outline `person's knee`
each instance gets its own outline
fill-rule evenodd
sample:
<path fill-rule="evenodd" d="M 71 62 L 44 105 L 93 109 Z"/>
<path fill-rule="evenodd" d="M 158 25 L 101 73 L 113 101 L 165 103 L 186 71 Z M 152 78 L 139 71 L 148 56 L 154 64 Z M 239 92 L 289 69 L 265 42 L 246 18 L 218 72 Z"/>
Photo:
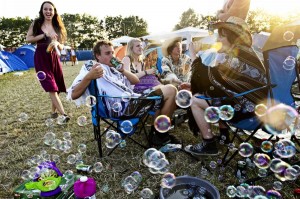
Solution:
<path fill-rule="evenodd" d="M 165 98 L 174 98 L 174 100 L 177 93 L 177 88 L 174 86 L 170 84 L 163 86 L 161 89 Z"/>

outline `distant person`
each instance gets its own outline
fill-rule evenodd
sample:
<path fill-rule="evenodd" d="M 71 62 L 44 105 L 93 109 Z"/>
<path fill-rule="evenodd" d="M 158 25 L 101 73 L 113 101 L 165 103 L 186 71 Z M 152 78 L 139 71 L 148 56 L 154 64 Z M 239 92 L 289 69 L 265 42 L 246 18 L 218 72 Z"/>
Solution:
<path fill-rule="evenodd" d="M 72 66 L 75 65 L 76 65 L 76 61 L 77 57 L 76 56 L 76 52 L 74 48 L 75 47 L 71 47 L 70 55 L 71 59 Z"/>
<path fill-rule="evenodd" d="M 221 21 L 226 22 L 229 17 L 232 16 L 238 17 L 244 20 L 246 19 L 250 6 L 250 1 L 252 0 L 225 0 L 224 3 L 223 8 L 217 12 L 217 18 Z"/>
<path fill-rule="evenodd" d="M 66 63 L 67 59 L 67 51 L 64 46 L 63 49 L 61 51 L 61 60 L 63 63 L 63 64 L 67 65 L 67 61 Z"/>
<path fill-rule="evenodd" d="M 49 92 L 50 97 L 52 106 L 52 112 L 51 117 L 54 118 L 58 117 L 58 113 L 56 111 L 65 116 L 65 122 L 69 121 L 70 118 L 66 114 L 60 99 L 58 95 L 61 92 L 66 92 L 66 89 L 60 59 L 55 49 L 55 45 L 59 49 L 63 49 L 63 44 L 67 38 L 67 33 L 63 23 L 60 16 L 58 15 L 57 10 L 53 3 L 49 1 L 44 1 L 41 6 L 39 12 L 39 16 L 30 26 L 26 38 L 27 42 L 33 43 L 37 43 L 37 47 L 35 52 L 34 57 L 35 68 L 36 72 L 43 72 L 41 77 L 39 77 L 41 85 L 46 92 Z"/>

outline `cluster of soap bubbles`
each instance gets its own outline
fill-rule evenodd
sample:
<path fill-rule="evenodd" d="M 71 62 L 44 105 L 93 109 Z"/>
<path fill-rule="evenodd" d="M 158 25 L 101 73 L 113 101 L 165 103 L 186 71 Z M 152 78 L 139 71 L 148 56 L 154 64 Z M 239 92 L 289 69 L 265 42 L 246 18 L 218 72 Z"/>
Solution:
<path fill-rule="evenodd" d="M 161 133 L 164 133 L 170 130 L 171 126 L 171 121 L 169 117 L 165 115 L 160 115 L 155 119 L 154 124 L 154 126 L 157 131 Z"/>
<path fill-rule="evenodd" d="M 237 198 L 235 197 L 241 198 L 245 198 L 264 199 L 272 198 L 277 199 L 281 199 L 282 197 L 280 193 L 276 190 L 270 190 L 266 191 L 264 187 L 260 186 L 252 185 L 254 186 L 249 185 L 245 183 L 243 183 L 236 187 L 232 185 L 228 186 L 226 190 L 226 195 L 230 198 Z"/>
<path fill-rule="evenodd" d="M 150 148 L 146 150 L 143 155 L 143 163 L 147 166 L 148 166 L 150 172 L 154 174 L 164 174 L 169 171 L 169 161 L 166 159 L 165 154 L 158 150 L 154 148 Z"/>
<path fill-rule="evenodd" d="M 66 153 L 69 153 L 71 150 L 72 144 L 71 137 L 71 133 L 69 132 L 63 132 L 63 140 L 59 139 L 56 138 L 56 134 L 51 131 L 48 131 L 44 136 L 44 144 L 45 144 L 56 150 L 58 150 L 62 151 Z"/>
<path fill-rule="evenodd" d="M 192 102 L 192 93 L 190 91 L 186 90 L 180 90 L 177 94 L 175 100 L 176 103 L 179 107 L 184 108 L 189 108 L 187 107 L 191 106 Z"/>
<path fill-rule="evenodd" d="M 133 191 L 137 189 L 142 180 L 142 175 L 137 171 L 134 172 L 130 175 L 125 178 L 122 182 L 122 187 L 124 187 L 125 192 L 129 194 L 133 192 Z"/>
<path fill-rule="evenodd" d="M 105 144 L 107 148 L 113 148 L 120 143 L 122 139 L 120 134 L 113 130 L 110 130 L 106 132 L 105 139 Z"/>
<path fill-rule="evenodd" d="M 205 120 L 209 123 L 215 123 L 219 121 L 220 119 L 226 121 L 228 121 L 232 119 L 234 115 L 234 111 L 235 111 L 233 107 L 229 105 L 224 105 L 220 107 L 209 106 L 211 107 L 206 108 L 204 114 Z"/>

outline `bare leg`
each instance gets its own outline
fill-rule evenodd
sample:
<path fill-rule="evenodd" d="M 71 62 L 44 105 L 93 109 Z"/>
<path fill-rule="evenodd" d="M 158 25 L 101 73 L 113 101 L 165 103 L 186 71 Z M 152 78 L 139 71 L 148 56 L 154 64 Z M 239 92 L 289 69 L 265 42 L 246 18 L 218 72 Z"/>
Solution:
<path fill-rule="evenodd" d="M 177 93 L 177 89 L 172 85 L 165 85 L 160 87 L 163 93 L 164 97 L 164 104 L 160 111 L 160 114 L 165 115 L 166 115 L 170 118 L 171 118 L 176 108 L 175 97 Z"/>
<path fill-rule="evenodd" d="M 56 108 L 53 102 L 52 103 L 52 113 L 55 113 L 56 112 Z M 51 101 L 52 101 L 52 100 L 51 99 Z"/>
<path fill-rule="evenodd" d="M 209 107 L 206 101 L 202 99 L 200 99 L 193 97 L 193 102 L 191 106 L 191 109 L 196 122 L 202 134 L 202 137 L 205 139 L 210 139 L 214 137 L 210 128 L 210 126 L 206 121 L 204 117 L 204 112 L 207 107 Z"/>
<path fill-rule="evenodd" d="M 60 114 L 64 115 L 65 113 L 63 106 L 59 97 L 58 96 L 57 92 L 49 92 L 50 98 L 52 102 L 52 106 L 53 106 L 58 110 Z M 53 108 L 52 109 L 53 111 Z"/>

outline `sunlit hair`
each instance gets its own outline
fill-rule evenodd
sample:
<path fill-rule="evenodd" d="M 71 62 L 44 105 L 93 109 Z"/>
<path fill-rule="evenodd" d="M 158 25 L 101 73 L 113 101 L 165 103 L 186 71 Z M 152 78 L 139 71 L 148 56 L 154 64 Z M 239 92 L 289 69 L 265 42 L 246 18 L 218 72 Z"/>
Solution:
<path fill-rule="evenodd" d="M 128 56 L 129 57 L 131 62 L 135 61 L 134 60 L 134 54 L 133 49 L 136 42 L 142 43 L 141 42 L 141 40 L 137 38 L 133 38 L 135 39 L 131 39 L 128 43 L 126 49 L 126 56 Z M 139 55 L 138 60 L 140 62 L 144 61 L 143 60 L 143 56 L 144 58 L 143 54 L 141 55 Z"/>
<path fill-rule="evenodd" d="M 177 43 L 180 43 L 181 46 L 181 39 L 177 39 L 175 40 L 167 47 L 167 51 L 168 55 L 171 55 L 172 52 L 175 47 L 176 47 Z"/>
<path fill-rule="evenodd" d="M 97 55 L 101 55 L 101 48 L 99 47 L 104 46 L 113 46 L 113 44 L 109 41 L 103 40 L 99 40 L 101 41 L 97 41 L 97 42 L 93 48 L 93 50 L 94 58 L 98 61 L 99 61 L 96 56 Z"/>
<path fill-rule="evenodd" d="M 58 34 L 58 41 L 64 43 L 67 39 L 67 33 L 64 25 L 60 16 L 59 14 L 58 16 L 57 10 L 55 6 L 52 2 L 48 1 L 44 1 L 41 6 L 39 13 L 39 17 L 38 18 L 34 20 L 33 31 L 33 35 L 35 36 L 39 34 L 38 31 L 41 27 L 45 19 L 43 13 L 43 5 L 47 3 L 53 6 L 54 10 L 54 15 L 52 19 L 52 24 L 56 33 Z"/>
<path fill-rule="evenodd" d="M 232 44 L 239 44 L 237 43 L 238 35 L 236 33 L 230 30 L 223 28 L 219 28 L 218 31 L 218 35 L 222 37 L 226 37 L 229 43 Z"/>

